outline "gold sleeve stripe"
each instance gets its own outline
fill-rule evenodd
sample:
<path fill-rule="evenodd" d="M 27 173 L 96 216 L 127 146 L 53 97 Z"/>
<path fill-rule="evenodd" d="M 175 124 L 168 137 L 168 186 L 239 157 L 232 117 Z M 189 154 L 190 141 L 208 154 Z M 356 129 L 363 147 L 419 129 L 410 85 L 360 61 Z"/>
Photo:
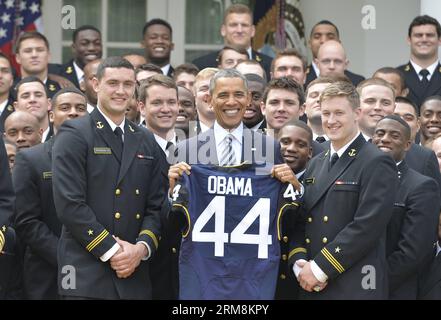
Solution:
<path fill-rule="evenodd" d="M 335 259 L 327 249 L 328 248 L 323 248 L 321 251 L 324 256 L 339 273 L 343 273 L 345 270 L 341 264 Z"/>
<path fill-rule="evenodd" d="M 0 244 L 3 246 L 5 242 L 5 238 L 3 233 L 0 229 Z"/>
<path fill-rule="evenodd" d="M 109 235 L 109 233 L 108 231 L 104 229 L 99 235 L 86 246 L 86 248 L 89 252 L 93 250 L 97 245 L 103 241 L 105 237 Z"/>
<path fill-rule="evenodd" d="M 283 206 L 282 207 L 279 211 L 277 221 L 277 236 L 279 241 L 281 241 L 281 221 L 283 213 L 283 210 L 288 206 L 298 206 L 298 204 L 293 202 L 292 203 L 288 203 Z"/>
<path fill-rule="evenodd" d="M 173 206 L 179 207 L 183 208 L 183 209 L 185 212 L 188 224 L 188 228 L 182 234 L 182 235 L 184 238 L 187 237 L 189 232 L 191 228 L 191 221 L 189 213 L 187 208 L 184 206 L 180 204 L 173 204 Z"/>
<path fill-rule="evenodd" d="M 156 249 L 158 249 L 158 245 L 159 245 L 157 238 L 153 232 L 149 230 L 143 230 L 139 233 L 139 237 L 140 236 L 144 234 L 150 237 L 153 241 Z"/>
<path fill-rule="evenodd" d="M 305 248 L 299 247 L 297 248 L 296 248 L 291 251 L 290 252 L 288 256 L 288 260 L 289 259 L 294 255 L 298 253 L 307 253 L 307 250 Z"/>

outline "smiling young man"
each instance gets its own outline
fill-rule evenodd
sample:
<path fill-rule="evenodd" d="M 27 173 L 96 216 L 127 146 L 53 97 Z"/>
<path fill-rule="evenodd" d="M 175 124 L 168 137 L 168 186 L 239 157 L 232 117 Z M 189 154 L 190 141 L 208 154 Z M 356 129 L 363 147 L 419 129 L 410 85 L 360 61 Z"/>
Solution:
<path fill-rule="evenodd" d="M 63 228 L 59 242 L 58 266 L 59 292 L 65 299 L 151 299 L 151 285 L 147 260 L 154 254 L 158 246 L 160 227 L 159 215 L 166 192 L 167 183 L 164 175 L 161 171 L 165 165 L 165 158 L 151 133 L 144 129 L 125 119 L 125 112 L 135 90 L 135 73 L 132 65 L 126 60 L 119 57 L 109 57 L 100 64 L 93 84 L 98 96 L 97 106 L 91 114 L 76 120 L 68 120 L 60 127 L 53 149 L 53 188 L 55 207 Z M 75 267 L 76 283 L 75 288 L 64 285 L 64 269 L 67 265 Z"/>
<path fill-rule="evenodd" d="M 439 61 L 438 49 L 441 44 L 441 27 L 439 22 L 433 17 L 425 15 L 415 17 L 411 23 L 408 30 L 408 37 L 407 41 L 410 46 L 410 60 L 407 64 L 397 67 L 404 73 L 406 86 L 409 90 L 408 98 L 410 99 L 420 107 L 425 99 L 431 95 L 441 95 L 441 65 Z"/>
<path fill-rule="evenodd" d="M 397 115 L 390 115 L 379 121 L 375 129 L 373 143 L 382 151 L 390 155 L 396 163 L 400 182 L 394 204 L 394 213 L 388 225 L 387 232 L 386 252 L 388 263 L 389 291 L 389 299 L 412 300 L 417 299 L 418 291 L 418 276 L 425 265 L 425 258 L 433 252 L 433 244 L 437 239 L 437 226 L 440 209 L 440 192 L 436 181 L 417 172 L 408 167 L 404 158 L 411 145 L 411 130 L 407 123 Z"/>
<path fill-rule="evenodd" d="M 420 132 L 421 144 L 423 145 L 431 138 L 432 138 L 441 132 L 441 96 L 431 96 L 426 99 L 421 106 L 420 121 Z"/>
<path fill-rule="evenodd" d="M 361 112 L 359 97 L 354 87 L 349 82 L 335 82 L 326 87 L 320 98 L 323 128 L 331 142 L 329 149 L 311 160 L 304 175 L 305 187 L 304 203 L 305 217 L 305 238 L 292 242 L 293 250 L 289 262 L 294 265 L 294 272 L 302 288 L 300 297 L 308 299 L 387 299 L 386 258 L 384 247 L 386 226 L 392 213 L 395 191 L 398 180 L 395 164 L 389 156 L 383 154 L 374 146 L 368 143 L 359 132 L 357 124 Z M 376 267 L 375 282 L 375 289 L 363 286 L 364 269 L 367 264 Z"/>

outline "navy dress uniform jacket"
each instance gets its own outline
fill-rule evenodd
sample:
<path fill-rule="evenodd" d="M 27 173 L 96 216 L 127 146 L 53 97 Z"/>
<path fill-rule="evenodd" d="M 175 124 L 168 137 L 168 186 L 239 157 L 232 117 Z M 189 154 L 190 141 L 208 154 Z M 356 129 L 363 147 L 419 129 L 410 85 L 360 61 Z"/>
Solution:
<path fill-rule="evenodd" d="M 7 103 L 5 108 L 1 114 L 0 117 L 0 134 L 5 132 L 4 124 L 7 117 L 14 112 L 13 101 L 11 94 L 10 96 Z"/>
<path fill-rule="evenodd" d="M 55 137 L 47 142 L 21 151 L 17 154 L 13 171 L 13 182 L 16 194 L 16 204 L 15 225 L 16 231 L 23 244 L 26 245 L 23 264 L 23 276 L 24 292 L 27 299 L 45 300 L 58 298 L 57 277 L 57 251 L 58 241 L 61 231 L 61 224 L 56 214 L 52 190 L 52 148 Z"/>
<path fill-rule="evenodd" d="M 440 197 L 438 185 L 435 181 L 409 168 L 404 160 L 398 165 L 400 184 L 396 197 L 393 214 L 387 228 L 387 253 L 390 295 L 390 299 L 407 299 L 416 300 L 418 291 L 418 276 L 425 266 L 425 258 L 432 253 L 433 245 L 437 238 L 437 231 L 440 207 L 435 204 L 440 202 Z"/>
<path fill-rule="evenodd" d="M 410 62 L 408 64 L 402 65 L 396 68 L 402 71 L 405 77 L 405 81 L 406 87 L 410 90 L 407 97 L 411 100 L 420 108 L 422 103 L 427 97 L 435 95 L 441 95 L 441 65 L 439 62 L 433 73 L 429 82 L 428 86 L 423 86 L 420 80 L 418 75 Z"/>
<path fill-rule="evenodd" d="M 298 244 L 294 236 L 291 243 L 290 260 L 291 266 L 297 259 L 314 260 L 321 269 L 328 277 L 328 284 L 322 291 L 309 293 L 301 289 L 301 298 L 312 299 L 386 299 L 388 295 L 387 268 L 385 240 L 386 228 L 392 214 L 393 204 L 398 183 L 396 165 L 390 156 L 383 153 L 367 142 L 360 134 L 330 170 L 330 151 L 324 152 L 310 161 L 304 176 L 305 187 L 304 206 L 305 239 Z M 366 275 L 365 266 L 372 266 L 375 270 L 375 289 L 363 288 L 363 279 Z"/>
<path fill-rule="evenodd" d="M 127 120 L 124 129 L 124 146 L 122 154 L 114 151 L 118 149 L 117 138 L 100 112 L 96 108 L 91 114 L 79 119 L 66 121 L 61 127 L 53 148 L 53 188 L 56 211 L 63 225 L 58 248 L 58 277 L 60 295 L 107 299 L 151 299 L 151 286 L 148 261 L 142 261 L 130 277 L 123 279 L 117 277 L 109 262 L 103 262 L 99 259 L 116 243 L 113 235 L 133 244 L 139 241 L 145 241 L 150 247 L 152 256 L 157 249 L 160 233 L 160 210 L 166 191 L 167 179 L 161 172 L 162 152 L 151 133 Z M 76 289 L 66 288 L 63 281 L 66 272 L 64 268 L 69 265 L 75 268 Z"/>
<path fill-rule="evenodd" d="M 344 73 L 351 81 L 354 86 L 356 86 L 365 79 L 362 75 L 359 75 L 352 72 L 348 70 L 345 70 Z M 305 88 L 307 87 L 309 83 L 317 78 L 317 75 L 312 65 L 307 66 L 306 74 L 307 73 L 305 82 L 304 87 Z"/>

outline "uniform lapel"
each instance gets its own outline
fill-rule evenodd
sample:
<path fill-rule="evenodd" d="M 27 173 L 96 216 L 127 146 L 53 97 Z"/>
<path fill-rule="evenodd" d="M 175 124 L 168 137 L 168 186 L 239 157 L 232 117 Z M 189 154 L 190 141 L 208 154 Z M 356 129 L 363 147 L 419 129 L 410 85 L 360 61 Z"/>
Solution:
<path fill-rule="evenodd" d="M 405 72 L 405 76 L 407 84 L 407 88 L 408 87 L 410 91 L 412 91 L 414 95 L 418 97 L 420 96 L 418 88 L 420 88 L 420 81 L 418 76 L 415 70 L 410 62 L 404 67 Z"/>
<path fill-rule="evenodd" d="M 313 194 L 311 201 L 308 205 L 311 208 L 318 202 L 327 191 L 342 174 L 357 156 L 361 148 L 366 142 L 361 133 L 355 140 L 347 149 L 331 169 L 328 172 L 330 157 L 330 152 L 329 149 L 322 161 L 321 167 L 317 177 L 315 177 L 317 188 Z"/>
<path fill-rule="evenodd" d="M 118 152 L 118 145 L 115 138 L 115 135 L 111 129 L 111 128 L 105 119 L 96 108 L 91 114 L 92 121 L 94 121 L 95 129 L 98 134 L 106 143 L 111 149 L 113 154 L 120 164 L 121 162 L 120 152 Z M 95 147 L 100 147 L 99 145 Z"/>
<path fill-rule="evenodd" d="M 124 146 L 122 156 L 122 160 L 118 180 L 118 184 L 120 183 L 134 159 L 140 143 L 141 141 L 141 134 L 140 130 L 136 126 L 131 124 L 127 120 L 124 129 Z"/>
<path fill-rule="evenodd" d="M 425 91 L 426 95 L 424 96 L 430 96 L 436 94 L 436 93 L 441 86 L 441 65 L 439 62 L 435 70 Z"/>

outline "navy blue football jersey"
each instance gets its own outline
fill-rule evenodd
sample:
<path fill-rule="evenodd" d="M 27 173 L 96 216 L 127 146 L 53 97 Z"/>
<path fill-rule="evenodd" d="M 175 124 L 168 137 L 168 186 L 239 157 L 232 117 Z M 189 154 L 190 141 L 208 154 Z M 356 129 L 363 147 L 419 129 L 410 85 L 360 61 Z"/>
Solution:
<path fill-rule="evenodd" d="M 282 215 L 288 208 L 298 207 L 298 194 L 290 184 L 283 184 L 268 174 L 256 173 L 259 168 L 255 165 L 244 165 L 233 167 L 218 167 L 207 165 L 193 165 L 189 176 L 184 174 L 174 188 L 173 197 L 173 214 L 184 214 L 187 224 L 183 231 L 179 260 L 180 299 L 273 299 L 277 280 L 280 255 L 280 245 L 279 245 Z"/>

